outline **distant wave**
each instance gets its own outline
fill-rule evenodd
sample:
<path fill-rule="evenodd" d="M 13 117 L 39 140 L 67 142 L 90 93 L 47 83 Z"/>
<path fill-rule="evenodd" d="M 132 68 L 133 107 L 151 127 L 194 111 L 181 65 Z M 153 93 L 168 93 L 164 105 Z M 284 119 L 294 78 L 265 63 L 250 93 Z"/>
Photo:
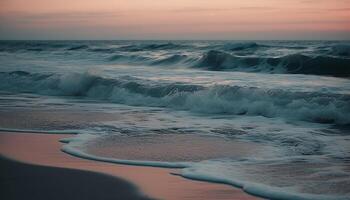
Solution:
<path fill-rule="evenodd" d="M 336 45 L 332 46 L 331 51 L 330 50 L 329 54 L 339 56 L 344 56 L 349 57 L 350 55 L 350 45 L 345 45 L 346 44 L 342 45 Z"/>
<path fill-rule="evenodd" d="M 21 51 L 49 51 L 57 49 L 63 49 L 72 47 L 72 46 L 65 43 L 57 42 L 52 42 L 50 43 L 42 41 L 43 42 L 35 41 L 2 41 L 0 44 L 0 51 L 14 52 Z"/>
<path fill-rule="evenodd" d="M 170 42 L 168 43 L 162 43 L 140 44 L 136 44 L 124 46 L 119 48 L 119 50 L 126 51 L 144 51 L 161 50 L 178 49 L 187 48 L 185 47 L 190 47 L 192 46 L 181 44 L 175 44 Z"/>
<path fill-rule="evenodd" d="M 211 70 L 219 71 L 223 70 L 242 71 L 265 72 L 282 73 L 303 74 L 326 75 L 345 77 L 350 76 L 350 59 L 346 58 L 339 58 L 322 56 L 312 57 L 300 54 L 294 54 L 276 58 L 270 57 L 240 57 L 221 51 L 211 50 L 203 55 L 194 66 Z"/>
<path fill-rule="evenodd" d="M 70 47 L 66 50 L 76 50 L 87 49 L 90 47 L 87 45 L 77 45 L 75 46 Z"/>
<path fill-rule="evenodd" d="M 245 42 L 243 43 L 229 43 L 222 46 L 221 49 L 229 51 L 239 51 L 251 49 L 255 49 L 261 47 L 266 47 L 266 45 L 257 44 L 256 42 Z"/>
<path fill-rule="evenodd" d="M 343 77 L 350 77 L 350 58 L 346 58 L 330 56 L 309 56 L 301 54 L 293 54 L 280 57 L 265 57 L 243 56 L 237 56 L 227 52 L 215 50 L 211 50 L 198 57 L 179 54 L 175 54 L 163 57 L 146 57 L 134 55 L 115 55 L 109 58 L 109 61 L 117 61 L 124 64 L 158 65 L 164 66 L 171 65 L 175 65 L 198 68 L 216 71 L 235 71 L 252 72 L 275 73 L 300 74 L 325 75 Z"/>
<path fill-rule="evenodd" d="M 152 59 L 147 57 L 134 55 L 127 55 L 119 54 L 115 54 L 111 56 L 108 59 L 109 62 L 123 64 L 141 64 L 146 65 L 151 62 L 152 62 Z"/>
<path fill-rule="evenodd" d="M 97 47 L 93 48 L 90 48 L 91 53 L 92 52 L 103 53 L 113 53 L 118 49 L 116 48 L 106 47 L 104 48 Z"/>
<path fill-rule="evenodd" d="M 293 54 L 277 57 L 238 56 L 225 51 L 215 50 L 210 50 L 199 56 L 193 56 L 176 53 L 160 57 L 146 57 L 142 55 L 137 55 L 133 54 L 129 55 L 125 54 L 117 54 L 110 56 L 108 60 L 118 63 L 127 64 L 170 66 L 175 65 L 192 68 L 191 67 L 217 71 L 237 71 L 252 72 L 275 73 L 300 74 L 323 75 L 343 77 L 350 77 L 350 58 L 344 57 L 335 57 L 332 55 L 340 56 L 344 56 L 349 53 L 347 47 L 338 46 L 326 55 L 311 56 L 302 54 Z M 225 46 L 223 48 L 233 51 L 240 51 L 255 48 L 260 48 L 261 46 L 254 43 L 244 43 Z M 162 45 L 150 45 L 142 49 L 144 50 L 148 48 L 179 48 L 171 44 L 166 44 Z M 129 47 L 122 47 L 130 50 L 134 48 L 134 47 L 127 46 Z M 104 52 L 112 52 L 111 50 L 105 49 Z"/>
<path fill-rule="evenodd" d="M 145 106 L 166 107 L 179 110 L 187 110 L 195 112 L 211 114 L 240 115 L 253 115 L 269 117 L 276 117 L 289 118 L 320 123 L 350 124 L 350 95 L 342 95 L 314 92 L 293 92 L 285 90 L 272 89 L 268 90 L 254 87 L 245 87 L 230 85 L 216 85 L 209 87 L 180 83 L 160 83 L 139 79 L 132 77 L 121 77 L 117 79 L 110 79 L 88 74 L 44 74 L 30 73 L 22 71 L 8 72 L 0 72 L 1 90 L 16 92 L 26 92 L 50 95 L 77 96 L 136 106 Z"/>
<path fill-rule="evenodd" d="M 72 41 L 40 42 L 29 41 L 25 42 L 18 42 L 10 41 L 0 43 L 0 52 L 15 52 L 19 51 L 23 53 L 34 54 L 55 51 L 62 53 L 61 55 L 70 55 L 75 56 L 76 52 L 79 59 L 85 58 L 100 59 L 107 63 L 131 65 L 170 66 L 180 66 L 186 68 L 197 68 L 205 70 L 222 71 L 234 71 L 272 73 L 301 74 L 321 75 L 343 77 L 350 77 L 350 45 L 346 43 L 337 43 L 335 44 L 326 42 L 313 44 L 293 42 L 267 42 L 263 43 L 255 42 L 209 42 L 205 43 L 187 42 L 178 42 L 144 41 L 140 42 L 130 41 L 131 42 L 100 43 L 91 41 L 83 42 Z"/>
<path fill-rule="evenodd" d="M 174 55 L 172 55 L 168 57 L 159 59 L 159 60 L 154 61 L 150 64 L 155 65 L 172 65 L 182 63 L 184 63 L 184 61 L 187 61 L 188 57 L 189 56 L 176 54 Z"/>
<path fill-rule="evenodd" d="M 163 50 L 180 49 L 188 47 L 192 47 L 190 45 L 176 44 L 172 43 L 168 42 L 170 43 L 151 43 L 141 44 L 121 45 L 120 47 L 100 48 L 92 46 L 86 45 L 77 45 L 69 47 L 68 50 L 83 50 L 83 49 L 94 52 L 103 52 L 101 53 L 116 52 L 118 51 L 123 52 L 129 52 L 146 51 Z"/>
<path fill-rule="evenodd" d="M 122 64 L 130 64 L 149 65 L 170 66 L 175 65 L 179 65 L 181 64 L 189 66 L 190 63 L 196 59 L 192 59 L 185 55 L 179 54 L 154 58 L 155 57 L 147 57 L 139 55 L 135 55 L 115 54 L 114 55 L 109 57 L 108 60 L 110 62 Z"/>

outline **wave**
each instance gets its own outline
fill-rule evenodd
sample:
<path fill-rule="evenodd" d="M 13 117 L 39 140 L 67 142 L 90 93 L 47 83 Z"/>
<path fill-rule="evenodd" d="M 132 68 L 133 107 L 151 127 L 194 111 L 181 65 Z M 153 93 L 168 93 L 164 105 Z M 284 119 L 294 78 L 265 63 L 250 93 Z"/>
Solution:
<path fill-rule="evenodd" d="M 199 68 L 204 70 L 223 71 L 236 71 L 251 72 L 274 73 L 299 74 L 324 75 L 329 76 L 346 77 L 350 77 L 350 45 L 346 43 L 329 43 L 325 42 L 319 43 L 295 42 L 291 41 L 287 42 L 200 42 L 180 42 L 142 41 L 138 42 L 132 41 L 125 42 L 117 41 L 106 42 L 88 41 L 84 42 L 72 41 L 56 41 L 52 42 L 42 41 L 35 41 L 20 42 L 10 41 L 8 42 L 0 42 L 0 51 L 28 53 L 29 57 L 39 55 L 34 52 L 40 52 L 40 55 L 53 56 L 51 53 L 45 54 L 45 52 L 58 51 L 54 56 L 65 56 L 61 58 L 65 60 L 68 54 L 70 58 L 83 59 L 91 59 L 88 61 L 93 61 L 97 59 L 105 59 L 101 62 L 110 62 L 118 64 L 133 65 L 179 66 L 190 68 Z"/>
<path fill-rule="evenodd" d="M 224 44 L 221 48 L 221 49 L 229 51 L 240 51 L 245 50 L 256 49 L 260 47 L 267 47 L 266 45 L 258 44 L 255 42 L 246 42 L 242 43 L 232 43 Z"/>
<path fill-rule="evenodd" d="M 110 62 L 122 64 L 142 64 L 146 65 L 151 61 L 152 63 L 152 59 L 147 57 L 135 55 L 128 55 L 116 54 L 114 55 L 109 57 L 108 60 Z"/>
<path fill-rule="evenodd" d="M 188 60 L 188 56 L 185 55 L 175 54 L 176 55 L 172 55 L 168 57 L 153 61 L 151 64 L 154 65 L 176 65 L 181 63 L 183 64 L 187 62 Z"/>
<path fill-rule="evenodd" d="M 91 48 L 90 50 L 91 52 L 106 53 L 112 53 L 116 51 L 118 49 L 116 48 Z"/>
<path fill-rule="evenodd" d="M 124 46 L 119 48 L 119 50 L 126 51 L 132 51 L 130 52 L 137 51 L 144 51 L 161 50 L 180 49 L 191 47 L 190 45 L 181 44 L 177 44 L 169 42 L 169 43 L 151 43 L 141 44 L 135 44 Z"/>
<path fill-rule="evenodd" d="M 150 65 L 167 66 L 180 65 L 189 66 L 189 64 L 196 60 L 185 55 L 179 54 L 172 55 L 168 56 L 156 57 L 147 57 L 139 55 L 130 55 L 116 54 L 108 58 L 108 62 L 111 62 L 121 64 L 129 64 Z"/>
<path fill-rule="evenodd" d="M 349 57 L 350 55 L 350 45 L 349 45 L 343 44 L 345 45 L 334 45 L 329 53 L 329 54 L 337 56 L 344 56 Z"/>
<path fill-rule="evenodd" d="M 104 53 L 120 51 L 122 52 L 129 51 L 127 52 L 148 51 L 168 50 L 197 49 L 217 49 L 236 51 L 252 48 L 264 47 L 266 45 L 261 45 L 253 42 L 241 43 L 233 43 L 217 45 L 210 45 L 212 44 L 205 45 L 200 48 L 193 44 L 189 43 L 180 42 L 176 43 L 168 42 L 167 43 L 161 42 L 153 42 L 155 43 L 145 42 L 130 44 L 117 43 L 112 47 L 107 47 L 96 42 L 91 41 L 89 42 L 78 42 L 70 41 L 62 42 L 54 41 L 50 42 L 42 41 L 35 41 L 20 42 L 10 41 L 6 42 L 2 41 L 0 44 L 0 51 L 14 51 L 23 50 L 32 51 L 39 50 L 43 51 L 60 50 L 69 50 L 67 51 L 76 50 L 87 50 L 93 52 L 100 52 Z"/>
<path fill-rule="evenodd" d="M 86 51 L 100 53 L 128 52 L 147 51 L 170 50 L 175 49 L 193 48 L 192 45 L 181 44 L 171 43 L 172 42 L 165 43 L 161 43 L 157 42 L 153 43 L 129 44 L 122 44 L 117 43 L 111 47 L 105 46 L 97 42 L 81 42 L 69 41 L 63 42 L 55 41 L 49 42 L 45 41 L 39 42 L 41 41 L 33 41 L 21 42 L 10 41 L 6 42 L 0 42 L 0 51 L 10 52 L 23 51 Z"/>
<path fill-rule="evenodd" d="M 0 51 L 10 52 L 25 51 L 43 51 L 62 50 L 68 49 L 72 47 L 73 47 L 71 43 L 52 41 L 53 42 L 41 41 L 1 41 L 0 44 Z"/>
<path fill-rule="evenodd" d="M 141 55 L 122 55 L 118 54 L 111 57 L 107 60 L 123 64 L 159 65 L 162 66 L 171 66 L 175 65 L 179 66 L 183 66 L 191 68 L 198 68 L 215 71 L 234 71 L 253 72 L 274 73 L 297 74 L 323 75 L 341 77 L 350 77 L 350 58 L 346 58 L 327 56 L 309 56 L 301 54 L 295 54 L 279 57 L 267 57 L 245 56 L 237 56 L 227 52 L 215 50 L 211 50 L 199 56 L 176 54 L 165 56 L 145 57 Z"/>
<path fill-rule="evenodd" d="M 0 89 L 5 91 L 18 92 L 26 92 L 50 95 L 77 96 L 94 99 L 135 106 L 165 107 L 178 110 L 187 110 L 193 112 L 208 114 L 241 115 L 262 116 L 270 118 L 276 117 L 320 123 L 350 124 L 350 95 L 340 94 L 332 94 L 317 92 L 294 92 L 286 90 L 276 89 L 265 89 L 254 87 L 249 87 L 226 85 L 216 85 L 207 87 L 193 84 L 177 83 L 161 83 L 125 76 L 113 79 L 109 79 L 89 74 L 44 74 L 30 73 L 21 71 L 9 72 L 11 73 L 4 72 L 0 73 L 0 78 L 1 82 Z"/>
<path fill-rule="evenodd" d="M 71 50 L 69 51 L 74 50 L 78 50 L 87 49 L 90 47 L 87 45 L 78 45 L 70 47 L 66 50 Z"/>
<path fill-rule="evenodd" d="M 109 58 L 109 61 L 119 62 L 123 64 L 159 65 L 162 66 L 182 66 L 192 68 L 192 67 L 215 71 L 234 71 L 253 72 L 274 73 L 297 74 L 323 75 L 341 77 L 350 77 L 350 58 L 318 55 L 319 56 L 312 56 L 301 54 L 294 54 L 278 57 L 246 56 L 238 56 L 225 51 L 214 50 L 210 50 L 200 56 L 194 55 L 185 55 L 176 53 L 161 57 L 157 56 L 149 57 L 145 57 L 141 55 L 115 55 Z M 246 44 L 248 49 L 256 47 L 254 42 L 253 44 Z M 346 55 L 340 49 L 337 55 Z M 239 49 L 246 47 L 242 46 L 235 46 Z"/>
<path fill-rule="evenodd" d="M 345 77 L 350 76 L 350 59 L 320 56 L 312 57 L 300 54 L 294 54 L 276 58 L 270 57 L 240 57 L 221 51 L 211 50 L 203 55 L 193 67 L 205 68 L 209 70 L 221 71 L 225 70 L 246 71 L 261 72 L 282 73 L 299 74 L 330 75 L 334 76 Z"/>

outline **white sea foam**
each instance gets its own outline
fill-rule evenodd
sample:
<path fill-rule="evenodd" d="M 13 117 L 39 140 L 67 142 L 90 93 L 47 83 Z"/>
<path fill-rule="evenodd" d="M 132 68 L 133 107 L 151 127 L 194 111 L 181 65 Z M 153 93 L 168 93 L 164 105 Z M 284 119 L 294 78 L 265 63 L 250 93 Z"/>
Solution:
<path fill-rule="evenodd" d="M 336 165 L 325 168 L 322 166 L 330 161 L 324 160 L 323 156 L 313 155 L 315 156 L 289 156 L 287 159 L 283 158 L 278 160 L 271 158 L 243 158 L 236 160 L 225 159 L 211 160 L 199 162 L 169 162 L 138 160 L 127 160 L 93 155 L 85 152 L 86 144 L 105 136 L 102 134 L 90 134 L 85 131 L 80 131 L 80 133 L 72 137 L 62 139 L 61 142 L 65 143 L 61 151 L 81 158 L 111 163 L 131 165 L 160 167 L 173 168 L 183 168 L 178 175 L 182 176 L 186 178 L 226 184 L 241 188 L 248 193 L 259 196 L 271 199 L 299 200 L 320 199 L 327 199 L 331 200 L 335 199 L 344 200 L 349 199 L 346 195 L 336 194 L 328 194 L 318 195 L 314 193 L 304 193 L 298 189 L 304 187 L 303 182 L 294 182 L 300 178 L 298 167 L 302 167 L 305 172 L 305 178 L 311 179 L 305 182 L 305 184 L 317 183 L 318 179 L 321 178 L 321 184 L 324 177 L 329 177 L 328 181 L 331 187 L 333 181 L 348 181 L 349 173 L 344 171 Z M 71 133 L 75 131 L 36 131 L 40 133 Z M 34 130 L 8 129 L 1 130 L 14 131 L 30 132 Z M 309 175 L 308 168 L 309 163 L 319 167 L 312 167 L 313 172 Z M 282 172 L 282 174 L 278 176 L 265 169 L 275 169 L 271 171 Z M 284 167 L 279 166 L 291 166 L 288 172 Z M 305 165 L 294 165 L 305 161 Z M 295 173 L 296 177 L 286 175 Z M 269 181 L 277 181 L 277 186 L 272 182 Z M 281 186 L 280 183 L 287 184 L 287 186 Z M 266 182 L 260 180 L 270 180 Z M 328 190 L 333 190 L 330 186 Z M 248 170 L 252 167 L 253 171 Z M 252 176 L 257 179 L 251 179 Z"/>
<path fill-rule="evenodd" d="M 214 161 L 206 161 L 202 163 L 194 163 L 191 167 L 183 169 L 179 175 L 190 179 L 206 181 L 226 184 L 241 188 L 246 192 L 254 195 L 270 199 L 295 200 L 312 200 L 316 199 L 325 200 L 345 200 L 350 199 L 348 194 L 320 194 L 317 192 L 312 194 L 299 191 L 299 189 L 307 186 L 300 183 L 296 184 L 291 182 L 287 183 L 289 179 L 287 172 L 282 173 L 279 177 L 268 177 L 274 174 L 259 174 L 259 171 L 256 172 L 252 171 L 250 175 L 243 173 L 245 167 L 248 167 L 244 165 L 240 167 L 232 168 L 229 170 L 224 166 L 228 163 L 218 163 Z M 270 179 L 277 182 L 285 182 L 283 186 L 272 186 L 274 185 L 279 185 L 275 183 L 264 184 L 260 182 L 265 179 Z M 255 181 L 246 178 L 252 176 L 256 177 Z M 256 169 L 259 169 L 258 163 L 256 163 Z M 304 184 L 310 184 L 310 181 L 306 181 Z M 343 177 L 349 177 L 348 173 Z M 273 163 L 272 159 L 271 161 L 263 161 Z M 268 165 L 260 167 L 269 167 Z M 286 181 L 282 181 L 285 177 Z M 337 189 L 333 185 L 333 189 Z M 332 190 L 329 186 L 328 190 Z M 307 167 L 303 170 L 308 170 Z M 293 172 L 298 174 L 298 171 Z M 279 169 L 283 171 L 283 168 Z"/>
<path fill-rule="evenodd" d="M 127 160 L 110 158 L 106 157 L 96 156 L 86 153 L 83 151 L 79 149 L 81 149 L 83 144 L 90 140 L 97 139 L 95 138 L 100 137 L 100 136 L 88 134 L 81 134 L 83 135 L 78 135 L 78 137 L 68 138 L 62 139 L 61 142 L 66 143 L 61 149 L 64 152 L 81 158 L 99 161 L 120 164 L 132 165 L 145 166 L 161 167 L 168 168 L 182 168 L 190 166 L 190 162 L 165 162 L 149 161 Z"/>
<path fill-rule="evenodd" d="M 179 110 L 188 110 L 201 113 L 214 114 L 255 115 L 259 115 L 267 117 L 280 117 L 292 119 L 324 123 L 346 124 L 350 123 L 350 95 L 346 93 L 325 93 L 324 89 L 311 91 L 293 91 L 277 88 L 265 88 L 244 86 L 228 85 L 217 85 L 203 86 L 194 84 L 182 83 L 158 83 L 131 77 L 122 77 L 109 79 L 87 73 L 83 74 L 32 74 L 27 72 L 18 71 L 9 73 L 1 73 L 2 84 L 0 89 L 8 91 L 17 91 L 32 92 L 42 94 L 58 95 L 78 97 L 86 97 L 99 100 L 106 100 L 110 102 L 119 103 L 136 106 L 146 106 L 167 107 Z M 349 87 L 346 85 L 340 87 Z"/>
<path fill-rule="evenodd" d="M 255 170 L 259 169 L 261 162 L 270 164 L 264 167 L 280 166 L 283 163 L 288 163 L 289 161 L 282 159 L 280 161 L 264 159 L 260 160 L 251 159 L 243 161 L 234 161 L 233 164 L 228 161 L 222 160 L 204 161 L 195 163 L 193 162 L 164 162 L 152 161 L 126 160 L 97 156 L 86 153 L 82 150 L 84 145 L 88 141 L 93 140 L 100 136 L 88 134 L 84 134 L 71 138 L 62 140 L 66 143 L 62 148 L 62 151 L 69 154 L 82 158 L 105 162 L 120 164 L 157 167 L 176 168 L 183 168 L 180 172 L 174 174 L 190 179 L 226 184 L 241 188 L 246 192 L 254 195 L 270 199 L 293 200 L 311 200 L 315 199 L 326 200 L 346 200 L 350 198 L 346 195 L 315 194 L 300 192 L 298 188 L 303 188 L 302 182 L 295 186 L 294 183 L 289 183 L 289 186 L 273 186 L 259 182 L 259 178 L 275 180 L 275 177 L 265 177 L 271 174 L 259 174 L 259 171 L 254 172 L 248 176 L 258 177 L 255 181 L 247 179 L 247 175 L 244 173 L 245 167 L 244 163 L 248 163 L 251 165 L 257 165 Z M 331 178 L 334 173 L 341 174 L 342 177 L 348 177 L 349 173 L 333 171 L 327 171 Z M 314 163 L 320 162 L 322 160 L 316 161 L 320 158 L 315 157 Z M 296 160 L 303 160 L 303 157 L 295 157 Z M 296 161 L 289 162 L 292 164 L 298 163 Z M 227 166 L 236 166 L 233 168 L 227 168 Z M 286 177 L 286 181 L 290 179 L 290 177 Z M 322 168 L 320 168 L 320 173 L 322 173 Z M 305 177 L 309 176 L 306 172 Z M 313 170 L 317 170 L 317 168 L 313 168 Z M 283 179 L 283 175 L 279 178 Z M 283 168 L 278 169 L 283 171 Z M 252 166 L 247 165 L 248 168 Z M 294 170 L 292 166 L 291 170 Z M 278 180 L 280 182 L 284 181 Z"/>
<path fill-rule="evenodd" d="M 338 196 L 318 195 L 314 194 L 314 195 L 302 193 L 298 193 L 289 189 L 285 189 L 278 187 L 273 187 L 266 185 L 250 182 L 246 182 L 238 180 L 240 179 L 234 180 L 227 178 L 218 176 L 214 176 L 210 175 L 206 172 L 190 171 L 185 169 L 183 173 L 178 175 L 186 178 L 195 180 L 206 181 L 216 183 L 221 183 L 234 186 L 240 188 L 244 191 L 250 194 L 261 197 L 269 199 L 290 200 L 316 200 L 314 199 L 323 200 L 346 200 L 350 199 L 346 196 Z"/>

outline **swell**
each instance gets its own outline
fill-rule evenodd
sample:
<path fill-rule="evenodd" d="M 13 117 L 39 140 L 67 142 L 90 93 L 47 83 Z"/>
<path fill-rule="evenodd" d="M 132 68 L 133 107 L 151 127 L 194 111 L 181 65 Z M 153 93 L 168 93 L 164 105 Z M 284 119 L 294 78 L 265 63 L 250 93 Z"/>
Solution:
<path fill-rule="evenodd" d="M 350 45 L 338 43 L 327 44 L 326 42 L 312 44 L 293 42 L 285 42 L 281 43 L 275 42 L 266 43 L 248 42 L 240 42 L 236 43 L 232 42 L 211 43 L 185 42 L 162 42 L 158 41 L 150 42 L 137 42 L 133 41 L 127 42 L 102 42 L 90 41 L 86 42 L 68 41 L 59 42 L 35 41 L 20 42 L 10 41 L 8 42 L 0 42 L 0 51 L 10 52 L 15 53 L 19 51 L 28 53 L 30 57 L 37 55 L 35 52 L 42 53 L 56 51 L 66 54 L 75 55 L 80 59 L 98 59 L 102 58 L 103 62 L 130 65 L 137 65 L 178 66 L 190 68 L 199 68 L 204 70 L 223 71 L 236 71 L 270 73 L 303 74 L 350 77 Z M 281 52 L 288 52 L 281 55 Z"/>
<path fill-rule="evenodd" d="M 128 64 L 154 65 L 167 66 L 175 65 L 180 66 L 185 66 L 191 68 L 197 68 L 215 71 L 236 71 L 251 72 L 274 73 L 297 74 L 322 75 L 341 77 L 350 77 L 350 58 L 346 58 L 329 56 L 309 56 L 301 54 L 293 54 L 280 57 L 268 57 L 246 56 L 237 56 L 223 51 L 211 50 L 198 57 L 196 56 L 191 56 L 180 54 L 176 54 L 159 57 L 145 57 L 137 55 L 121 55 L 117 54 L 110 57 L 109 60 L 117 63 Z"/>
<path fill-rule="evenodd" d="M 328 75 L 342 77 L 346 77 L 350 76 L 350 58 L 345 58 L 326 56 L 316 56 L 314 57 L 301 54 L 295 54 L 279 57 L 241 57 L 230 54 L 226 52 L 211 50 L 203 55 L 194 65 L 194 67 L 217 71 L 229 70 L 234 71 L 268 72 L 273 73 L 303 74 L 324 75 Z"/>
<path fill-rule="evenodd" d="M 183 44 L 177 44 L 170 42 L 166 43 L 155 43 L 137 44 L 133 44 L 124 46 L 119 48 L 120 50 L 127 51 L 144 51 L 161 50 L 166 50 L 177 49 L 181 49 L 189 47 L 193 47 L 194 46 Z"/>
<path fill-rule="evenodd" d="M 222 45 L 224 46 L 219 45 L 218 48 L 219 49 L 229 51 L 238 51 L 251 50 L 255 50 L 259 48 L 270 47 L 267 45 L 259 44 L 255 42 L 245 42 L 241 43 L 229 43 Z"/>
<path fill-rule="evenodd" d="M 282 118 L 320 123 L 343 124 L 350 124 L 350 95 L 340 94 L 333 94 L 318 92 L 293 92 L 288 90 L 276 89 L 268 89 L 253 87 L 247 87 L 231 85 L 223 85 L 203 86 L 178 82 L 174 83 L 162 83 L 126 76 L 113 79 L 104 78 L 86 73 L 84 74 L 39 74 L 20 71 L 13 72 L 4 72 L 0 73 L 0 79 L 1 81 L 0 90 L 15 92 L 25 92 L 49 95 L 70 96 L 75 96 L 135 106 L 165 107 L 177 110 L 184 110 L 206 114 L 237 115 L 263 116 L 270 118 Z"/>
<path fill-rule="evenodd" d="M 126 43 L 111 41 L 109 42 L 115 47 L 108 47 L 109 43 L 104 42 L 90 41 L 83 42 L 77 41 L 32 41 L 0 41 L 0 48 L 2 51 L 11 50 L 27 50 L 29 51 L 35 49 L 39 49 L 43 51 L 58 50 L 58 49 L 65 50 L 85 50 L 98 51 L 101 49 L 112 49 L 124 51 L 141 51 L 164 50 L 177 49 L 188 48 L 192 48 L 194 47 L 190 44 L 166 42 L 144 42 L 138 43 L 134 42 L 130 43 Z"/>
<path fill-rule="evenodd" d="M 191 66 L 193 62 L 197 60 L 196 58 L 192 58 L 186 55 L 178 54 L 162 56 L 153 57 L 149 56 L 133 55 L 118 54 L 114 54 L 108 58 L 108 62 L 121 64 L 132 65 L 138 65 L 159 66 Z"/>
<path fill-rule="evenodd" d="M 148 51 L 150 52 L 154 51 L 169 50 L 184 50 L 188 49 L 197 50 L 206 50 L 215 49 L 229 51 L 239 51 L 256 49 L 264 47 L 269 47 L 266 45 L 258 44 L 254 42 L 234 43 L 218 44 L 220 45 L 213 44 L 209 44 L 198 46 L 189 42 L 185 43 L 186 42 L 143 42 L 120 43 L 111 41 L 111 44 L 105 43 L 101 43 L 94 41 L 87 42 L 67 41 L 63 42 L 55 41 L 47 42 L 49 41 L 0 41 L 0 51 L 7 51 L 11 52 L 22 51 L 84 51 L 100 53 L 132 52 Z"/>

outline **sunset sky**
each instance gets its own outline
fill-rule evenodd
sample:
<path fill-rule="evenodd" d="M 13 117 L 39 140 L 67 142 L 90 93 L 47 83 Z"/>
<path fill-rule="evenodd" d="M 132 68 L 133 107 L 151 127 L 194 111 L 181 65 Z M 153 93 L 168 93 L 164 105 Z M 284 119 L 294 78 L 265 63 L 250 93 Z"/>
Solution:
<path fill-rule="evenodd" d="M 246 39 L 350 39 L 350 0 L 214 0 L 0 0 L 0 39 L 231 39 L 235 40 Z"/>

